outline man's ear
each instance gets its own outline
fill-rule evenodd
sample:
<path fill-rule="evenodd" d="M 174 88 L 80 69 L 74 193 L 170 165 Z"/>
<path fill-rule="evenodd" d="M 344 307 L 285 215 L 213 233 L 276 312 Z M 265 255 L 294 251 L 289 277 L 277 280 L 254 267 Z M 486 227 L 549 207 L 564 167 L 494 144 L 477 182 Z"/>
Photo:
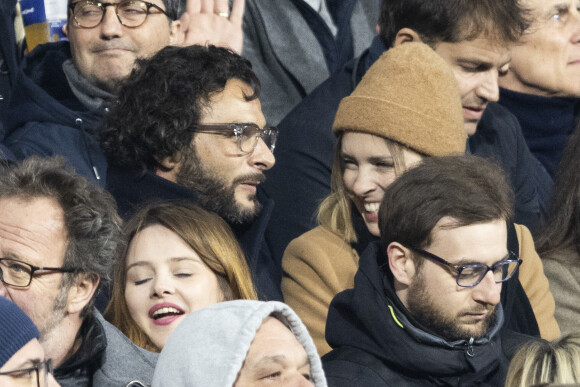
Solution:
<path fill-rule="evenodd" d="M 68 38 L 68 23 L 66 23 L 66 24 L 62 26 L 62 31 L 64 35 Z"/>
<path fill-rule="evenodd" d="M 155 158 L 162 168 L 159 168 L 155 171 L 156 175 L 172 182 L 177 183 L 177 176 L 179 169 L 181 165 L 181 152 L 177 152 L 173 155 L 162 159 L 155 157 Z"/>
<path fill-rule="evenodd" d="M 403 285 L 409 286 L 411 283 L 416 271 L 415 263 L 412 258 L 412 252 L 401 244 L 397 242 L 391 242 L 387 248 L 389 267 L 396 281 Z"/>
<path fill-rule="evenodd" d="M 397 47 L 399 45 L 412 42 L 422 42 L 422 40 L 419 35 L 415 30 L 408 28 L 402 28 L 402 29 L 398 31 L 396 35 L 394 40 L 393 47 Z"/>
<path fill-rule="evenodd" d="M 100 278 L 95 274 L 80 273 L 77 277 L 75 281 L 68 290 L 67 312 L 70 314 L 79 314 L 83 309 L 91 300 L 98 286 Z"/>
<path fill-rule="evenodd" d="M 182 21 L 178 19 L 179 20 L 172 21 L 170 25 L 170 29 L 169 44 L 175 46 L 179 46 L 183 44 L 184 40 L 184 32 L 183 28 Z M 190 16 L 186 14 L 183 15 L 187 15 L 186 18 Z"/>

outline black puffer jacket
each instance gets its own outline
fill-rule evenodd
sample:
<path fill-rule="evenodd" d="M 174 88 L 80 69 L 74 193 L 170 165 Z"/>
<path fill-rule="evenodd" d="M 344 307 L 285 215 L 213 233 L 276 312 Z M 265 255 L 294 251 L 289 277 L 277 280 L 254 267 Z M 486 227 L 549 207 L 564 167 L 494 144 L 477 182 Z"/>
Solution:
<path fill-rule="evenodd" d="M 422 329 L 410 316 L 395 294 L 392 276 L 386 264 L 387 260 L 380 242 L 371 243 L 360 259 L 358 271 L 356 275 L 354 289 L 346 290 L 335 297 L 330 306 L 326 330 L 326 339 L 334 349 L 322 359 L 329 386 L 498 386 L 503 385 L 510 359 L 521 344 L 534 338 L 510 332 L 503 327 L 504 308 L 498 308 L 498 322 L 483 338 L 448 342 Z M 508 296 L 520 283 L 512 280 L 505 283 Z M 512 310 L 506 310 L 506 314 L 510 314 Z"/>

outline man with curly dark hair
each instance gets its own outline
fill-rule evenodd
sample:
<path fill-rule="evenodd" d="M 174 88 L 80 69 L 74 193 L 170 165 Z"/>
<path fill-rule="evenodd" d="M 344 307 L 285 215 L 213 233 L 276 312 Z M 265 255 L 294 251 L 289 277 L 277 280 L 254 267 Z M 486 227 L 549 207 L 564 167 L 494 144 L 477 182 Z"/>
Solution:
<path fill-rule="evenodd" d="M 93 306 L 99 284 L 107 284 L 121 239 L 121 220 L 116 211 L 114 200 L 106 191 L 91 184 L 83 177 L 64 167 L 64 158 L 43 159 L 33 156 L 21 163 L 2 168 L 0 174 L 0 296 L 15 302 L 30 318 L 38 328 L 40 335 L 39 340 L 47 356 L 52 359 L 55 369 L 54 375 L 62 386 L 125 386 L 134 379 L 150 384 L 156 359 L 154 355 L 135 346 L 119 331 L 103 319 Z"/>
<path fill-rule="evenodd" d="M 116 199 L 122 216 L 128 217 L 137 205 L 152 200 L 188 199 L 197 202 L 204 208 L 215 212 L 229 223 L 243 248 L 261 298 L 282 300 L 280 286 L 281 276 L 280 262 L 273 261 L 265 235 L 273 202 L 261 194 L 259 186 L 265 179 L 264 172 L 274 166 L 275 160 L 273 153 L 278 129 L 266 125 L 259 100 L 260 84 L 248 61 L 230 50 L 211 46 L 166 47 L 148 61 L 140 61 L 119 94 L 118 102 L 107 118 L 102 132 L 101 146 L 109 164 L 107 187 Z"/>

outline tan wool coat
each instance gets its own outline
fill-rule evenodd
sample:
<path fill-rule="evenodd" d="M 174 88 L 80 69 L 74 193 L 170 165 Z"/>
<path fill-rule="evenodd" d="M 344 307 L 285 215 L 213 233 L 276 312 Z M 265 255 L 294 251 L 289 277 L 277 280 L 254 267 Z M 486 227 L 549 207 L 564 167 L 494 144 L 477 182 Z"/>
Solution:
<path fill-rule="evenodd" d="M 358 268 L 359 257 L 356 251 L 341 238 L 326 228 L 320 226 L 295 239 L 289 245 L 284 254 L 282 263 L 284 272 L 282 286 L 285 302 L 293 308 L 305 324 L 314 341 L 321 356 L 331 350 L 325 339 L 324 333 L 329 305 L 333 297 L 343 290 L 353 287 L 355 274 Z M 542 338 L 550 340 L 560 337 L 560 330 L 554 316 L 555 303 L 543 270 L 542 262 L 536 251 L 530 231 L 524 226 L 515 224 L 520 248 L 519 254 L 524 262 L 520 267 L 519 278 L 523 288 L 527 294 L 538 323 Z"/>

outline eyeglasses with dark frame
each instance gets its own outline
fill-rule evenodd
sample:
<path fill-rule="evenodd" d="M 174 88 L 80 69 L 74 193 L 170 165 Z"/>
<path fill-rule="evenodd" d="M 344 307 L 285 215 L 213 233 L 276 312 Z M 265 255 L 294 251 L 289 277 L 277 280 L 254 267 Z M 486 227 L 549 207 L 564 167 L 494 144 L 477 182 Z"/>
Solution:
<path fill-rule="evenodd" d="M 31 379 L 33 371 L 36 375 L 36 385 L 39 387 L 48 387 L 48 375 L 53 373 L 52 359 L 48 359 L 44 361 L 36 362 L 32 367 L 2 372 L 0 372 L 0 376 L 9 376 L 15 379 L 19 379 L 23 381 Z"/>
<path fill-rule="evenodd" d="M 507 258 L 499 261 L 491 266 L 482 263 L 478 263 L 463 265 L 459 265 L 453 264 L 436 255 L 421 249 L 405 246 L 416 253 L 448 267 L 457 272 L 456 282 L 458 286 L 465 287 L 474 287 L 479 284 L 488 272 L 492 271 L 496 283 L 504 282 L 510 279 L 523 261 L 514 253 L 510 251 Z"/>
<path fill-rule="evenodd" d="M 253 123 L 224 123 L 222 124 L 199 124 L 192 128 L 192 131 L 197 132 L 215 134 L 231 137 L 236 137 L 238 148 L 242 153 L 252 153 L 258 144 L 259 139 L 262 139 L 271 152 L 274 152 L 276 142 L 278 134 L 278 129 L 272 126 L 266 126 L 262 128 Z"/>
<path fill-rule="evenodd" d="M 104 19 L 106 8 L 110 6 L 114 7 L 118 20 L 122 25 L 130 28 L 134 28 L 138 27 L 144 23 L 151 12 L 151 8 L 155 9 L 166 16 L 171 20 L 175 20 L 177 15 L 171 15 L 166 11 L 157 5 L 146 1 L 138 0 L 127 0 L 116 3 L 108 3 L 96 1 L 86 0 L 73 3 L 68 6 L 71 11 L 75 21 L 75 26 L 83 28 L 93 28 L 99 25 Z"/>
<path fill-rule="evenodd" d="M 29 286 L 33 278 L 35 272 L 40 271 L 45 271 L 67 273 L 79 272 L 79 270 L 74 268 L 40 267 L 18 260 L 10 258 L 0 258 L 0 280 L 5 284 L 16 287 L 25 287 Z"/>

